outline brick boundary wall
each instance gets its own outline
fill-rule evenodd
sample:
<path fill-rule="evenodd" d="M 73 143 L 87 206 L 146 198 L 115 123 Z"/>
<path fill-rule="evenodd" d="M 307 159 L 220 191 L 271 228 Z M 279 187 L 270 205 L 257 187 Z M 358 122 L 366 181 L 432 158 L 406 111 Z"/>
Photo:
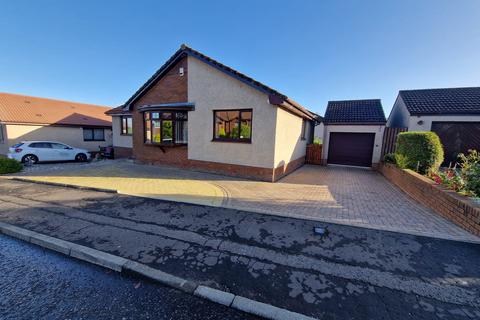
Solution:
<path fill-rule="evenodd" d="M 133 153 L 132 150 L 133 152 L 132 148 L 124 147 L 120 147 L 116 146 L 115 148 L 114 146 L 114 157 L 115 159 L 124 158 L 131 158 Z"/>
<path fill-rule="evenodd" d="M 378 167 L 380 173 L 410 196 L 421 203 L 432 209 L 443 217 L 451 221 L 462 228 L 480 237 L 480 205 L 475 203 L 469 199 L 443 187 L 436 184 L 431 180 L 413 171 L 400 169 L 393 165 L 389 164 L 382 164 Z"/>

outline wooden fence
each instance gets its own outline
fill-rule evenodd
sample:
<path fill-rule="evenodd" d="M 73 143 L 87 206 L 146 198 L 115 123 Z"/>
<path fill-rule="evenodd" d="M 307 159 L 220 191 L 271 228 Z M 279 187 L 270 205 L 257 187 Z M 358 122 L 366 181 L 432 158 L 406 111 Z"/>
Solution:
<path fill-rule="evenodd" d="M 394 153 L 395 151 L 395 147 L 398 133 L 405 132 L 409 129 L 407 128 L 396 128 L 386 127 L 384 131 L 382 148 L 381 159 L 383 160 L 384 155 L 390 153 Z"/>
<path fill-rule="evenodd" d="M 322 145 L 318 144 L 309 144 L 308 146 L 307 144 L 306 154 L 306 158 L 305 163 L 310 164 L 315 164 L 320 165 L 321 163 L 322 149 Z"/>

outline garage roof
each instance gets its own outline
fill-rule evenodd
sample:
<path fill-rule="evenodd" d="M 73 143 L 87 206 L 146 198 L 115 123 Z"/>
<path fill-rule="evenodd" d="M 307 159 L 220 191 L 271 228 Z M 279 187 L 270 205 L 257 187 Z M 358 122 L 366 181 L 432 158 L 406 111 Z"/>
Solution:
<path fill-rule="evenodd" d="M 325 124 L 385 124 L 386 120 L 380 99 L 366 99 L 364 100 L 353 100 L 329 101 L 328 104 L 324 120 Z"/>
<path fill-rule="evenodd" d="M 111 127 L 111 117 L 104 114 L 109 108 L 103 106 L 36 97 L 23 95 L 6 93 L 0 93 L 0 121 L 6 123 L 36 124 L 49 125 L 78 126 Z"/>
<path fill-rule="evenodd" d="M 398 93 L 402 98 L 408 110 L 411 115 L 438 114 L 480 114 L 480 87 L 466 87 L 462 88 L 452 88 L 430 89 L 408 90 L 402 90 Z"/>

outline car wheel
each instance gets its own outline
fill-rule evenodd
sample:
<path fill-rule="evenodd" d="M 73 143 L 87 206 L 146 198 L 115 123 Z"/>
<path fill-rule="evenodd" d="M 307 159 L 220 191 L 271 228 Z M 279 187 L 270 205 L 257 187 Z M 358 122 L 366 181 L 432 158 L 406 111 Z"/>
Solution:
<path fill-rule="evenodd" d="M 79 153 L 81 154 L 77 154 L 75 157 L 75 160 L 78 162 L 83 162 L 87 161 L 87 156 L 83 153 Z"/>
<path fill-rule="evenodd" d="M 23 156 L 21 162 L 24 163 L 31 162 L 29 163 L 34 164 L 38 162 L 39 160 L 37 156 L 30 154 Z"/>

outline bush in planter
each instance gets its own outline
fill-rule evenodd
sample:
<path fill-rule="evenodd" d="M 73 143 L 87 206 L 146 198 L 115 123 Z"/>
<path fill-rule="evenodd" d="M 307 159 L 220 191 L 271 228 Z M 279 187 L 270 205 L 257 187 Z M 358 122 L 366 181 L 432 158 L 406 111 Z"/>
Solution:
<path fill-rule="evenodd" d="M 438 169 L 443 161 L 444 157 L 443 147 L 437 134 L 433 132 L 403 132 L 398 134 L 396 146 L 395 159 L 398 166 L 404 169 L 411 169 L 423 174 L 433 170 L 434 171 Z"/>
<path fill-rule="evenodd" d="M 12 159 L 0 157 L 0 174 L 14 173 L 17 172 L 21 171 L 23 167 L 21 163 L 19 161 Z"/>
<path fill-rule="evenodd" d="M 322 139 L 321 139 L 317 137 L 315 137 L 313 141 L 313 144 L 316 145 L 322 145 Z"/>
<path fill-rule="evenodd" d="M 461 173 L 462 178 L 465 182 L 464 188 L 473 195 L 480 198 L 480 153 L 476 150 L 469 150 L 469 152 L 467 155 L 459 154 Z"/>

